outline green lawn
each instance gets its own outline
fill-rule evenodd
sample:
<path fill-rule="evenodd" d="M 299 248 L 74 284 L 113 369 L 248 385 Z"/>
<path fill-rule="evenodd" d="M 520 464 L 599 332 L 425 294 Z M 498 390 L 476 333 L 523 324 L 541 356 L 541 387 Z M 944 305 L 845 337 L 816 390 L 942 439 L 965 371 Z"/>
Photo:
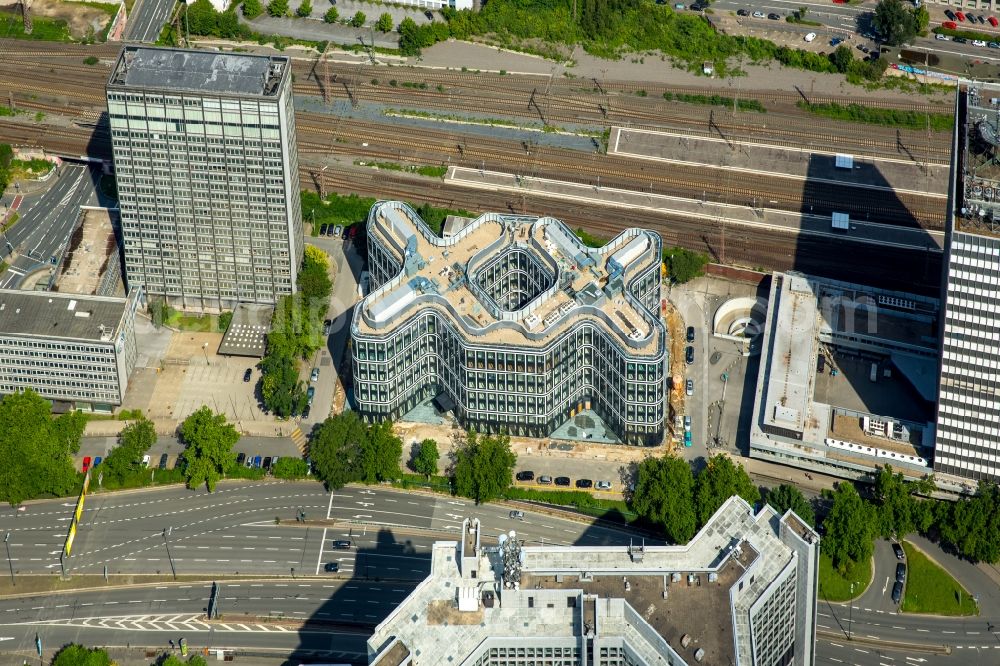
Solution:
<path fill-rule="evenodd" d="M 870 584 L 872 574 L 870 558 L 864 562 L 855 564 L 849 568 L 845 575 L 841 575 L 834 567 L 829 556 L 821 551 L 819 561 L 819 598 L 833 602 L 845 601 L 860 596 Z M 855 583 L 852 596 L 851 582 Z"/>
<path fill-rule="evenodd" d="M 947 572 L 911 545 L 904 541 L 902 545 L 906 553 L 907 563 L 907 577 L 901 609 L 905 612 L 924 613 L 952 616 L 978 615 L 979 611 L 971 595 Z"/>

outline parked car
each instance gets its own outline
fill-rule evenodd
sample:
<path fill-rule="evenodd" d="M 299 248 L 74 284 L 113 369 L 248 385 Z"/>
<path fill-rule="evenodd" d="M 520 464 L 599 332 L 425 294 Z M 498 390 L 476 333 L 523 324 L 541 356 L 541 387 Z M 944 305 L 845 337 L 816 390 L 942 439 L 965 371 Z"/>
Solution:
<path fill-rule="evenodd" d="M 996 27 L 1000 24 L 1000 22 L 998 22 L 997 18 L 993 16 L 989 16 L 987 19 L 991 26 Z"/>
<path fill-rule="evenodd" d="M 765 14 L 759 11 L 755 11 L 752 13 L 752 17 L 757 18 L 765 18 Z"/>
<path fill-rule="evenodd" d="M 538 483 L 543 485 L 547 485 L 552 483 L 552 477 L 547 475 L 543 475 L 538 478 Z"/>
<path fill-rule="evenodd" d="M 571 482 L 570 478 L 565 476 L 559 476 L 561 477 L 556 477 L 554 481 L 556 486 L 570 486 Z"/>
<path fill-rule="evenodd" d="M 311 405 L 307 403 L 307 404 L 300 414 L 300 418 L 304 420 L 310 418 L 311 409 Z"/>
<path fill-rule="evenodd" d="M 339 563 L 335 562 L 329 562 L 325 564 L 324 569 L 327 572 L 331 572 L 331 573 L 339 571 Z"/>
<path fill-rule="evenodd" d="M 695 339 L 695 330 L 693 326 L 689 326 L 686 330 L 686 341 L 689 343 L 693 343 Z"/>
<path fill-rule="evenodd" d="M 307 391 L 307 398 L 308 404 L 311 404 L 314 398 L 315 392 L 315 388 L 316 387 L 310 386 Z"/>
<path fill-rule="evenodd" d="M 830 40 L 830 46 L 834 47 L 840 44 L 844 41 L 842 38 L 834 38 Z"/>
<path fill-rule="evenodd" d="M 601 490 L 609 490 L 612 488 L 612 484 L 610 481 L 602 480 L 601 481 L 597 481 L 595 485 L 596 489 Z"/>
<path fill-rule="evenodd" d="M 261 468 L 262 464 L 262 456 L 258 455 L 256 455 L 253 459 L 253 465 L 251 465 L 255 468 Z"/>
<path fill-rule="evenodd" d="M 946 35 L 940 34 L 936 34 L 936 38 L 937 40 L 946 41 L 950 41 L 950 38 Z"/>
<path fill-rule="evenodd" d="M 740 16 L 745 17 L 750 15 L 750 14 L 749 10 L 745 9 L 740 9 L 737 11 L 737 15 Z"/>
<path fill-rule="evenodd" d="M 327 232 L 329 225 L 327 224 L 322 224 L 319 231 L 319 235 L 321 236 L 325 236 Z"/>
<path fill-rule="evenodd" d="M 964 44 L 968 42 L 969 41 L 965 38 L 961 37 L 953 37 L 952 42 L 957 43 Z"/>
<path fill-rule="evenodd" d="M 987 45 L 988 48 L 992 48 L 997 49 L 995 48 L 1000 48 L 1000 42 L 989 42 Z"/>
<path fill-rule="evenodd" d="M 524 515 L 523 511 L 517 510 L 513 510 L 509 512 L 509 519 L 515 520 L 519 520 L 524 521 Z"/>
<path fill-rule="evenodd" d="M 575 484 L 577 488 L 585 489 L 593 487 L 593 481 L 589 479 L 578 479 Z"/>
<path fill-rule="evenodd" d="M 693 396 L 694 392 L 694 380 L 688 378 L 685 383 L 685 391 L 687 396 Z"/>
<path fill-rule="evenodd" d="M 811 33 L 806 34 L 804 38 L 805 41 L 810 43 L 816 39 L 817 35 L 817 34 L 813 32 L 809 32 Z"/>
<path fill-rule="evenodd" d="M 326 319 L 324 322 L 323 336 L 329 336 L 332 331 L 332 320 Z"/>
<path fill-rule="evenodd" d="M 92 468 L 94 468 L 98 467 L 101 463 L 103 459 L 101 456 L 98 456 L 94 458 L 94 462 L 93 463 Z"/>
<path fill-rule="evenodd" d="M 897 604 L 899 604 L 901 600 L 901 596 L 903 588 L 903 584 L 900 582 L 895 582 L 892 591 L 892 601 Z"/>
<path fill-rule="evenodd" d="M 685 350 L 685 360 L 688 365 L 694 364 L 695 355 L 693 346 L 687 346 Z"/>
<path fill-rule="evenodd" d="M 521 471 L 516 474 L 515 478 L 519 481 L 534 481 L 534 471 Z"/>
<path fill-rule="evenodd" d="M 433 13 L 429 10 L 425 10 L 424 14 L 428 19 L 432 21 L 434 20 L 434 17 Z"/>
<path fill-rule="evenodd" d="M 272 468 L 277 465 L 278 461 L 280 460 L 280 456 L 273 456 L 271 460 L 271 464 Z"/>
<path fill-rule="evenodd" d="M 951 10 L 947 9 L 943 11 L 945 12 L 944 13 L 949 20 L 953 21 L 958 20 L 956 16 Z"/>
<path fill-rule="evenodd" d="M 692 434 L 690 430 L 686 430 L 684 434 L 684 447 L 692 447 Z"/>
<path fill-rule="evenodd" d="M 981 24 L 985 24 L 986 20 L 984 16 L 980 15 L 976 15 L 976 20 Z"/>
<path fill-rule="evenodd" d="M 980 47 L 986 47 L 987 43 L 983 40 L 973 40 L 972 44 L 975 46 Z"/>
<path fill-rule="evenodd" d="M 767 17 L 768 19 L 773 20 L 781 20 L 781 16 L 779 14 L 775 13 L 769 13 Z"/>
<path fill-rule="evenodd" d="M 160 458 L 158 466 L 160 470 L 166 470 L 168 461 L 168 453 L 163 453 Z"/>
<path fill-rule="evenodd" d="M 272 464 L 272 459 L 269 455 L 263 458 L 262 466 L 265 470 L 269 470 L 271 468 Z"/>
<path fill-rule="evenodd" d="M 243 381 L 246 383 L 250 382 L 252 378 L 252 368 L 248 368 L 245 372 L 243 377 Z"/>
<path fill-rule="evenodd" d="M 91 464 L 92 460 L 90 456 L 86 456 L 83 460 L 82 465 L 82 472 L 85 473 L 91 468 Z"/>
<path fill-rule="evenodd" d="M 684 415 L 683 422 L 685 431 L 690 432 L 692 427 L 692 419 L 690 415 Z"/>
<path fill-rule="evenodd" d="M 906 566 L 903 562 L 897 563 L 895 580 L 899 583 L 904 583 L 906 575 Z"/>
<path fill-rule="evenodd" d="M 958 11 L 954 13 L 955 18 L 960 22 L 964 22 L 966 17 L 964 13 L 960 11 Z"/>
<path fill-rule="evenodd" d="M 236 460 L 237 464 L 237 465 L 241 466 L 245 465 L 246 459 L 246 454 L 244 453 L 239 453 Z"/>
<path fill-rule="evenodd" d="M 892 543 L 892 549 L 895 555 L 898 560 L 905 560 L 905 552 L 901 546 L 901 545 L 897 543 Z"/>
<path fill-rule="evenodd" d="M 150 455 L 146 454 L 147 455 L 144 455 L 142 459 L 142 463 L 144 468 L 148 468 L 150 464 L 151 460 L 151 459 Z"/>
<path fill-rule="evenodd" d="M 332 544 L 333 549 L 340 550 L 346 550 L 351 548 L 351 540 L 341 539 L 339 540 L 334 540 Z"/>
<path fill-rule="evenodd" d="M 336 237 L 341 237 L 343 229 L 342 225 L 337 225 L 334 230 L 334 234 L 332 234 Z"/>
<path fill-rule="evenodd" d="M 319 373 L 319 369 L 317 368 L 313 368 L 310 375 L 310 382 L 314 382 L 318 381 Z"/>

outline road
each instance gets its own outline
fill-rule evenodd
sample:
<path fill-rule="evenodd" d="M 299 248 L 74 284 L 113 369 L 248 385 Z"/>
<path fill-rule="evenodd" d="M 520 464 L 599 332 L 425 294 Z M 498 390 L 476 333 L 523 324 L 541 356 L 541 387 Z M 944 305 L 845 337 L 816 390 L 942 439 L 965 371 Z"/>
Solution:
<path fill-rule="evenodd" d="M 18 254 L 9 269 L 0 276 L 0 288 L 18 288 L 25 275 L 50 264 L 50 258 L 54 256 L 58 259 L 68 243 L 70 235 L 78 219 L 80 206 L 97 206 L 100 202 L 98 188 L 100 169 L 71 165 L 62 165 L 52 177 L 56 179 L 49 189 L 39 195 L 25 195 L 18 211 L 20 217 L 17 223 L 0 238 L 4 257 L 8 254 L 7 242 Z"/>
<path fill-rule="evenodd" d="M 341 575 L 374 578 L 422 579 L 428 570 L 430 547 L 437 535 L 414 535 L 414 530 L 458 531 L 465 516 L 478 516 L 483 522 L 485 535 L 494 536 L 515 528 L 528 542 L 554 544 L 628 544 L 629 533 L 541 515 L 522 521 L 509 521 L 507 508 L 489 505 L 477 507 L 468 500 L 353 486 L 329 494 L 316 482 L 268 482 L 252 484 L 234 482 L 222 484 L 213 494 L 174 487 L 131 493 L 96 495 L 88 499 L 67 566 L 70 573 L 102 574 L 106 565 L 109 573 L 171 573 L 171 563 L 178 574 L 283 575 L 292 573 L 322 575 L 325 562 L 338 562 Z M 6 509 L 0 513 L 0 532 L 10 532 L 11 563 L 16 574 L 56 572 L 74 503 L 65 499 L 30 503 L 24 513 Z M 308 523 L 312 519 L 352 520 L 356 526 L 340 529 Z M 291 521 L 300 510 L 306 513 L 306 524 L 275 525 L 275 518 Z M 330 550 L 333 538 L 353 541 L 350 550 Z"/>
<path fill-rule="evenodd" d="M 151 43 L 157 40 L 164 25 L 170 17 L 171 12 L 177 0 L 138 0 L 128 21 L 126 29 L 126 41 Z"/>

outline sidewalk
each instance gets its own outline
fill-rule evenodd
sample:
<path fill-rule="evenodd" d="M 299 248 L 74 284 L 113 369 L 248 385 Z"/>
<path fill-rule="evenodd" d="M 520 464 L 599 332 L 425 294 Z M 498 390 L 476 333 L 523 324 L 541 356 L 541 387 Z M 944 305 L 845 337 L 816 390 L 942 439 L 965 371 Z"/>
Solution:
<path fill-rule="evenodd" d="M 283 422 L 269 421 L 245 421 L 241 420 L 234 424 L 242 435 L 254 437 L 290 437 L 299 428 L 298 424 L 292 421 Z M 127 422 L 115 419 L 89 421 L 85 428 L 83 437 L 116 437 Z M 158 419 L 153 421 L 158 435 L 174 435 L 183 420 Z"/>

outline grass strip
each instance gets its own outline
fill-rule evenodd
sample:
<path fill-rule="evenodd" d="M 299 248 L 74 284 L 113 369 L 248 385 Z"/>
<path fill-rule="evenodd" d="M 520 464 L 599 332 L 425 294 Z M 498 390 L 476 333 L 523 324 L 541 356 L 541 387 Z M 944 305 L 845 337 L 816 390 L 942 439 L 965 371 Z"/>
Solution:
<path fill-rule="evenodd" d="M 800 100 L 796 105 L 805 111 L 828 118 L 852 122 L 919 130 L 928 129 L 941 132 L 952 130 L 954 123 L 953 114 L 937 113 L 925 113 L 909 110 L 866 107 L 855 103 L 844 105 L 836 103 L 808 103 Z"/>
<path fill-rule="evenodd" d="M 979 610 L 973 597 L 946 571 L 911 544 L 904 541 L 902 545 L 906 554 L 907 576 L 901 608 L 903 612 L 922 613 L 951 616 L 965 616 L 978 615 Z"/>

